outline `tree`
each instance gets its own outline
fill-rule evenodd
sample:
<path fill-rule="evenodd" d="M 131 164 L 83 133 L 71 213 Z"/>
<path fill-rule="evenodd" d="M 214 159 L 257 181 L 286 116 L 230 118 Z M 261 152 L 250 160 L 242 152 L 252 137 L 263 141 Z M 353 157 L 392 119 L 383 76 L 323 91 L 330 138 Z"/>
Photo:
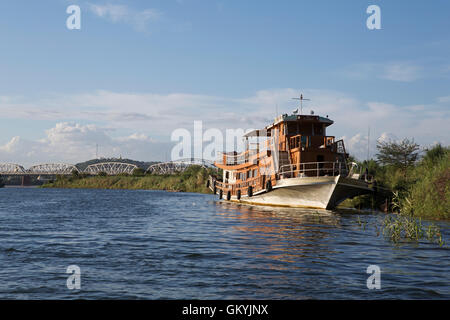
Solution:
<path fill-rule="evenodd" d="M 378 153 L 376 155 L 378 162 L 384 165 L 391 165 L 395 167 L 403 169 L 403 171 L 406 178 L 406 172 L 409 167 L 414 165 L 418 158 L 419 154 L 419 145 L 414 142 L 414 139 L 410 140 L 407 137 L 400 142 L 392 141 L 393 140 L 385 141 L 379 141 L 377 144 Z"/>
<path fill-rule="evenodd" d="M 140 177 L 145 175 L 145 171 L 143 169 L 139 168 L 135 168 L 132 173 L 133 176 L 137 176 Z"/>
<path fill-rule="evenodd" d="M 436 163 L 442 158 L 446 155 L 446 153 L 450 151 L 450 148 L 443 147 L 440 143 L 439 143 L 430 148 L 426 148 L 425 151 L 426 153 L 424 157 L 424 160 L 434 164 L 435 163 Z"/>
<path fill-rule="evenodd" d="M 75 178 L 79 178 L 80 175 L 78 170 L 73 169 L 71 173 L 72 177 Z"/>

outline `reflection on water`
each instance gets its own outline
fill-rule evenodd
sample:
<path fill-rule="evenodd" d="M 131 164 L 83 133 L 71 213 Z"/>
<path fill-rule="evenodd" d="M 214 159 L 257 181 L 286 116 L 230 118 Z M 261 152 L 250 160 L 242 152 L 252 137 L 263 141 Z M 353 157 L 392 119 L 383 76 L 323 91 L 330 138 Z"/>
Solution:
<path fill-rule="evenodd" d="M 0 298 L 67 299 L 79 298 L 164 299 L 343 299 L 450 298 L 448 269 L 450 265 L 449 249 L 426 243 L 394 246 L 376 233 L 373 228 L 363 229 L 358 223 L 359 218 L 372 226 L 384 215 L 362 213 L 353 211 L 334 211 L 253 206 L 222 202 L 210 195 L 153 191 L 104 190 L 8 189 L 0 190 Z M 82 290 L 73 293 L 66 288 L 66 267 L 75 263 L 82 269 Z M 382 290 L 367 290 L 367 266 L 373 264 L 380 266 L 382 273 Z M 449 242 L 449 223 L 441 222 L 444 241 Z"/>
<path fill-rule="evenodd" d="M 295 262 L 298 258 L 315 257 L 318 264 L 321 259 L 326 259 L 327 255 L 335 252 L 324 243 L 324 239 L 330 237 L 328 230 L 328 226 L 339 227 L 339 223 L 340 217 L 331 211 L 326 210 L 261 206 L 243 205 L 232 203 L 221 202 L 215 202 L 221 215 L 230 219 L 238 219 L 241 223 L 233 226 L 232 230 L 247 234 L 250 239 L 259 238 L 264 239 L 267 245 L 264 254 L 256 254 L 255 257 L 260 258 L 277 260 L 285 262 Z"/>

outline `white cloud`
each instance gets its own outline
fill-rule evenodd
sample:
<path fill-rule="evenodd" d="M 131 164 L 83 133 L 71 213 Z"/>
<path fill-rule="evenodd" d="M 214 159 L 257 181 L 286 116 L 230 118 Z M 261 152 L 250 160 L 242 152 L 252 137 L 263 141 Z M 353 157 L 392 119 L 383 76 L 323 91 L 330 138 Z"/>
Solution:
<path fill-rule="evenodd" d="M 445 97 L 440 97 L 437 99 L 439 103 L 450 103 L 450 96 L 443 96 Z"/>
<path fill-rule="evenodd" d="M 412 82 L 421 78 L 424 76 L 422 67 L 416 64 L 409 62 L 391 62 L 387 63 L 364 63 L 352 65 L 344 71 L 342 73 L 353 79 L 381 79 L 402 82 Z"/>
<path fill-rule="evenodd" d="M 62 159 L 81 159 L 68 156 L 79 153 L 85 159 L 95 155 L 95 143 L 99 143 L 102 149 L 111 155 L 127 154 L 139 156 L 138 160 L 150 160 L 161 159 L 161 155 L 152 152 L 138 144 L 156 144 L 166 142 L 167 149 L 161 153 L 171 152 L 168 142 L 172 131 L 178 128 L 186 128 L 192 132 L 194 120 L 203 120 L 204 131 L 209 128 L 228 129 L 244 129 L 264 127 L 275 118 L 277 103 L 279 113 L 289 113 L 298 107 L 298 101 L 291 100 L 300 94 L 299 90 L 289 88 L 262 90 L 250 96 L 235 98 L 195 94 L 175 93 L 165 95 L 150 93 L 130 93 L 102 91 L 72 95 L 56 95 L 28 101 L 20 97 L 0 97 L 0 108 L 3 118 L 54 120 L 57 125 L 47 131 L 44 146 L 55 146 L 64 153 Z M 303 91 L 304 96 L 312 100 L 304 103 L 304 113 L 308 113 L 312 109 L 319 115 L 328 116 L 336 122 L 327 131 L 328 135 L 344 136 L 347 150 L 364 160 L 367 153 L 367 129 L 371 128 L 371 152 L 373 156 L 375 140 L 383 133 L 394 134 L 401 138 L 406 137 L 415 138 L 418 143 L 425 146 L 437 141 L 447 145 L 450 141 L 447 128 L 450 117 L 450 109 L 442 104 L 446 101 L 442 97 L 427 105 L 397 105 L 379 101 L 363 101 L 345 93 L 327 90 L 309 89 Z M 9 141 L 10 145 L 5 144 L 0 151 L 7 155 L 7 150 L 13 149 L 16 142 Z M 102 125 L 66 124 L 67 119 L 81 123 L 90 123 L 95 122 Z M 112 139 L 113 134 L 128 131 L 128 135 Z M 143 151 L 138 154 L 130 147 L 133 143 Z M 21 132 L 15 132 L 11 135 L 18 136 Z"/>
<path fill-rule="evenodd" d="M 99 156 L 104 157 L 125 157 L 140 160 L 164 160 L 164 153 L 169 147 L 169 143 L 160 143 L 155 141 L 144 134 L 140 133 L 134 133 L 128 136 L 115 138 L 111 136 L 112 129 L 99 127 L 95 125 L 83 125 L 76 123 L 62 122 L 57 124 L 53 127 L 45 131 L 45 138 L 37 140 L 27 140 L 23 139 L 18 136 L 14 137 L 4 145 L 0 145 L 0 162 L 9 162 L 18 163 L 27 166 L 34 164 L 52 162 L 76 163 L 90 159 L 95 158 L 97 143 L 99 147 Z"/>
<path fill-rule="evenodd" d="M 415 81 L 421 77 L 421 72 L 420 74 L 421 69 L 420 67 L 409 63 L 392 63 L 385 66 L 381 78 L 394 81 L 409 82 Z"/>
<path fill-rule="evenodd" d="M 17 149 L 17 148 L 20 143 L 20 136 L 16 136 L 12 138 L 11 139 L 11 140 L 4 145 L 0 145 L 0 151 L 6 153 L 14 153 Z"/>
<path fill-rule="evenodd" d="M 141 31 L 146 30 L 148 23 L 154 21 L 158 20 L 162 15 L 160 11 L 156 9 L 147 9 L 140 11 L 133 9 L 128 6 L 119 4 L 111 4 L 109 3 L 101 5 L 88 3 L 88 7 L 90 11 L 99 17 L 106 19 L 114 23 L 126 23 L 132 25 L 136 30 Z"/>

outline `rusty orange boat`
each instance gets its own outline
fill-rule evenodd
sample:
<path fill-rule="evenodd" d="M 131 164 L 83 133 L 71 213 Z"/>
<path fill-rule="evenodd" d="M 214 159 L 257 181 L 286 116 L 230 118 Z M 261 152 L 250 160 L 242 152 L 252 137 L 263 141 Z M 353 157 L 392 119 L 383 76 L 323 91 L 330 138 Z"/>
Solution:
<path fill-rule="evenodd" d="M 331 119 L 313 114 L 309 115 L 294 114 L 284 114 L 277 117 L 273 123 L 262 129 L 254 130 L 244 135 L 244 151 L 240 153 L 234 152 L 225 152 L 220 154 L 219 158 L 214 165 L 224 171 L 221 179 L 216 177 L 209 177 L 208 186 L 223 200 L 258 205 L 267 205 L 332 209 L 344 200 L 359 195 L 372 192 L 368 182 L 359 178 L 359 174 L 354 173 L 354 163 L 351 167 L 347 162 L 348 158 L 343 140 L 336 141 L 334 136 L 327 136 L 326 131 L 328 126 L 334 123 Z"/>

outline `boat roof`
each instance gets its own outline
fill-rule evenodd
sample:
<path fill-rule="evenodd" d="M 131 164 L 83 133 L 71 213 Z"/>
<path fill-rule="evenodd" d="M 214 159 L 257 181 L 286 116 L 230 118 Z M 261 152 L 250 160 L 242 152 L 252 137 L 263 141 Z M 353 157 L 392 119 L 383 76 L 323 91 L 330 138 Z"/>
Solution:
<path fill-rule="evenodd" d="M 329 126 L 335 122 L 327 117 L 329 116 L 324 117 L 317 115 L 299 115 L 295 114 L 287 115 L 289 114 L 284 114 L 275 118 L 273 123 L 267 126 L 263 129 L 259 129 L 253 130 L 243 135 L 244 138 L 255 137 L 261 137 L 270 136 L 270 129 L 276 125 L 282 122 L 316 122 L 325 124 L 325 126 Z"/>
<path fill-rule="evenodd" d="M 317 122 L 325 124 L 325 126 L 329 126 L 335 122 L 327 117 L 329 116 L 324 117 L 317 115 L 303 115 L 293 114 L 289 115 L 287 114 L 283 114 L 274 119 L 274 123 L 266 127 L 266 129 L 272 128 L 274 126 L 282 122 L 313 122 Z"/>
<path fill-rule="evenodd" d="M 249 132 L 243 135 L 243 137 L 261 137 L 270 136 L 270 131 L 269 131 L 265 128 L 263 129 L 256 129 Z"/>

